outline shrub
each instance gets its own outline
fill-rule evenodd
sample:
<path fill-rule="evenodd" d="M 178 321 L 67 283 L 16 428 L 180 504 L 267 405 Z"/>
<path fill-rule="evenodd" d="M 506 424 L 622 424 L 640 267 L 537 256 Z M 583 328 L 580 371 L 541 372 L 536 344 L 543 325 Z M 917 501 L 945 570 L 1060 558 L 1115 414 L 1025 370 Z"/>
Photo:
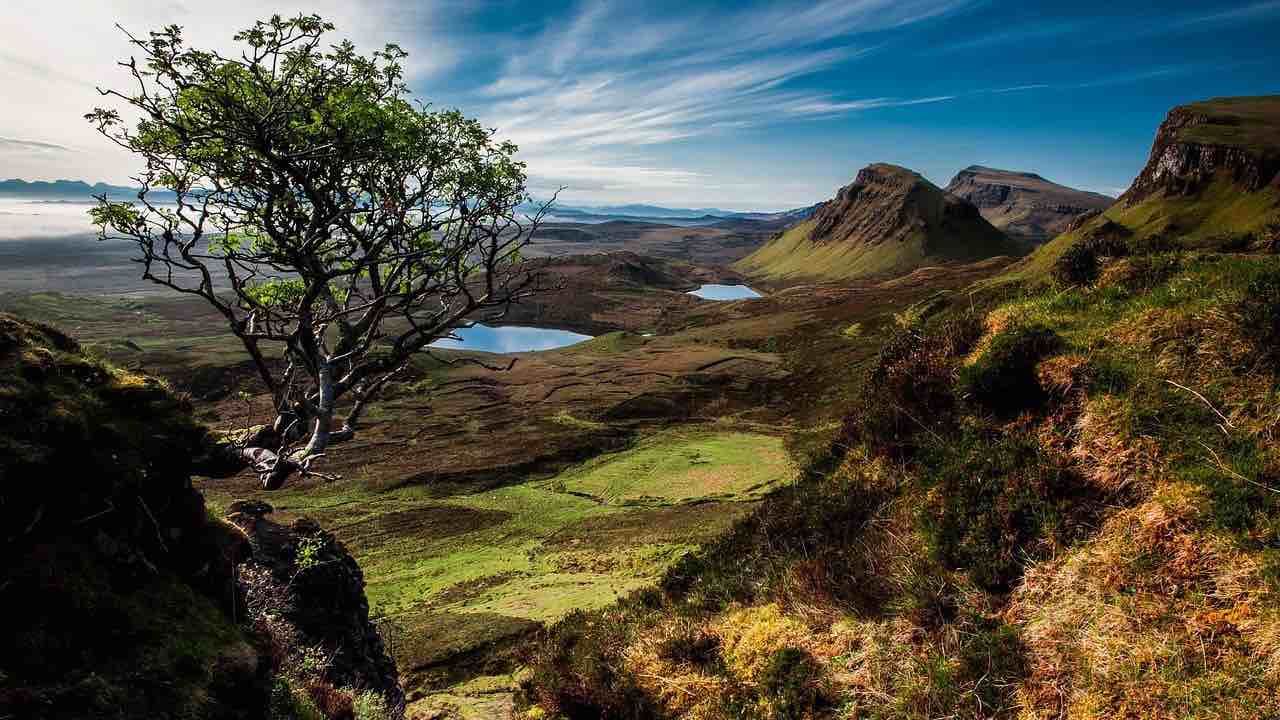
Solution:
<path fill-rule="evenodd" d="M 863 554 L 859 552 L 855 542 L 867 521 L 894 492 L 896 476 L 879 463 L 860 453 L 851 453 L 836 467 L 808 473 L 800 483 L 774 493 L 766 504 L 713 543 L 698 552 L 687 554 L 670 569 L 661 582 L 661 591 L 671 598 L 680 598 L 686 606 L 696 606 L 706 610 L 719 610 L 734 602 L 749 603 L 775 594 L 790 595 L 796 590 L 796 564 L 779 561 L 783 558 L 818 559 L 822 571 L 809 577 L 822 586 L 809 588 L 811 597 L 821 595 L 826 602 L 852 608 L 876 604 L 877 587 L 868 576 Z"/>
<path fill-rule="evenodd" d="M 719 658 L 720 639 L 699 626 L 686 622 L 658 644 L 656 651 L 657 657 L 677 663 L 686 663 L 697 666 L 709 665 Z"/>
<path fill-rule="evenodd" d="M 1257 359 L 1274 368 L 1280 368 L 1280 268 L 1272 268 L 1250 282 L 1243 297 L 1234 307 L 1234 317 L 1242 335 L 1251 342 Z"/>
<path fill-rule="evenodd" d="M 316 678 L 312 678 L 304 681 L 305 691 L 316 708 L 329 720 L 349 720 L 353 717 L 354 709 L 354 701 L 351 693 L 346 690 L 338 688 L 323 680 Z"/>
<path fill-rule="evenodd" d="M 310 535 L 303 537 L 299 540 L 295 549 L 295 566 L 298 573 L 317 567 L 321 564 L 321 556 L 326 548 L 326 539 L 320 535 Z"/>
<path fill-rule="evenodd" d="M 374 691 L 365 691 L 357 694 L 354 699 L 353 706 L 354 720 L 389 720 L 392 716 L 390 708 L 384 696 Z"/>
<path fill-rule="evenodd" d="M 1260 241 L 1254 233 L 1240 233 L 1226 232 L 1213 237 L 1208 241 L 1209 246 L 1220 252 L 1245 252 Z"/>
<path fill-rule="evenodd" d="M 844 434 L 850 445 L 865 444 L 875 453 L 900 456 L 909 454 L 915 446 L 914 437 L 924 428 L 926 421 L 939 419 L 949 414 L 955 404 L 954 381 L 959 358 L 971 349 L 983 332 L 982 318 L 973 312 L 949 321 L 930 331 L 901 329 L 883 347 L 867 377 L 853 409 L 845 418 Z"/>
<path fill-rule="evenodd" d="M 951 568 L 966 570 L 975 584 L 992 591 L 1005 591 L 1021 576 L 1022 562 L 1036 552 L 1035 543 L 1051 538 L 1064 543 L 1084 526 L 1095 503 L 1089 503 L 1084 483 L 1069 469 L 1059 466 L 1046 456 L 1034 437 L 996 435 L 992 438 L 971 433 L 933 448 L 922 464 L 922 479 L 933 488 L 919 513 L 926 540 L 933 558 Z"/>
<path fill-rule="evenodd" d="M 1280 223 L 1272 223 L 1264 230 L 1259 243 L 1259 249 L 1266 252 L 1275 253 L 1280 253 Z"/>
<path fill-rule="evenodd" d="M 1100 264 L 1098 255 L 1090 243 L 1081 240 L 1067 248 L 1054 264 L 1052 274 L 1055 281 L 1063 286 L 1085 286 L 1093 284 L 1098 278 L 1100 271 Z"/>
<path fill-rule="evenodd" d="M 826 703 L 822 689 L 823 668 L 810 653 L 796 647 L 784 647 L 771 655 L 759 679 L 759 691 L 770 716 L 778 720 L 787 720 L 811 717 L 814 710 Z"/>
<path fill-rule="evenodd" d="M 575 611 L 551 628 L 534 646 L 528 662 L 530 673 L 521 686 L 519 700 L 524 704 L 537 706 L 571 720 L 585 720 L 604 717 L 622 720 L 654 717 L 656 713 L 651 702 L 629 674 L 622 670 L 620 654 L 625 645 L 623 621 L 619 619 L 598 618 L 581 611 Z"/>
<path fill-rule="evenodd" d="M 959 680 L 970 685 L 983 714 L 989 716 L 999 716 L 1012 708 L 1017 682 L 1026 674 L 1027 664 L 1025 647 L 1015 628 L 997 620 L 978 617 L 975 622 L 975 630 L 966 639 L 960 650 L 957 676 Z"/>
<path fill-rule="evenodd" d="M 1127 250 L 1126 254 L 1132 257 L 1173 253 L 1180 251 L 1180 246 L 1173 238 L 1171 234 L 1156 234 L 1140 238 L 1131 238 L 1126 242 Z"/>
<path fill-rule="evenodd" d="M 959 380 L 961 393 L 981 405 L 997 413 L 1008 414 L 1038 406 L 1044 402 L 1045 394 L 1036 375 L 1035 368 L 1039 361 L 1060 347 L 1061 341 L 1054 331 L 1042 325 L 1036 324 L 1007 330 L 994 336 L 977 361 L 961 370 Z"/>
<path fill-rule="evenodd" d="M 1131 292 L 1149 290 L 1164 283 L 1181 271 L 1183 266 L 1181 254 L 1174 252 L 1137 255 L 1130 258 L 1120 283 Z"/>
<path fill-rule="evenodd" d="M 286 678 L 278 675 L 272 686 L 270 705 L 270 720 L 326 720 L 321 711 L 303 689 L 296 687 Z"/>

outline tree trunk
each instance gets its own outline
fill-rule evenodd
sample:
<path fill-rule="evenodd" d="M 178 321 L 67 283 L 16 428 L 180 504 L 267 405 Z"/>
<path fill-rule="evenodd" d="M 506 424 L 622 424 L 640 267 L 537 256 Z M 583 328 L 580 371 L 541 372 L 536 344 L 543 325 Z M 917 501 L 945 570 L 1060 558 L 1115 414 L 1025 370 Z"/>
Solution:
<path fill-rule="evenodd" d="M 317 376 L 318 394 L 317 411 L 311 437 L 303 450 L 294 455 L 294 459 L 302 463 L 315 456 L 322 454 L 329 445 L 334 409 L 334 393 L 332 369 L 327 359 L 322 359 L 318 361 Z"/>

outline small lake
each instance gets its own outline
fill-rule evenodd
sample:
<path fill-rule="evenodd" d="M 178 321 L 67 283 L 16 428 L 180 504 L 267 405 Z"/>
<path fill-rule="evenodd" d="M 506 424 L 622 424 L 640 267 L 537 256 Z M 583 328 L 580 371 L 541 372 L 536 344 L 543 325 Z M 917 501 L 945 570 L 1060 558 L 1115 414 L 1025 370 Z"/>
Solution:
<path fill-rule="evenodd" d="M 762 297 L 761 294 L 746 286 L 742 285 L 704 284 L 699 289 L 687 293 L 707 300 L 726 301 Z"/>
<path fill-rule="evenodd" d="M 431 347 L 460 350 L 471 350 L 495 353 L 510 353 L 548 350 L 575 344 L 593 338 L 591 336 L 560 330 L 518 326 L 505 326 L 493 327 L 482 325 L 476 325 L 469 328 L 462 328 L 455 332 L 462 340 L 442 339 L 432 343 Z"/>

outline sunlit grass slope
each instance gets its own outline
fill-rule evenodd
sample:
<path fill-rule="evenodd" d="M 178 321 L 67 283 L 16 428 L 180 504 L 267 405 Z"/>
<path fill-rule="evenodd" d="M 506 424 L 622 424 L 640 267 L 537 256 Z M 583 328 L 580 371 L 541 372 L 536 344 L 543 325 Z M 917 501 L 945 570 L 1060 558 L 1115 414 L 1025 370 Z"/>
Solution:
<path fill-rule="evenodd" d="M 982 292 L 901 329 L 866 373 L 831 452 L 808 466 L 801 482 L 770 497 L 731 533 L 670 569 L 659 586 L 596 612 L 573 615 L 552 629 L 539 645 L 521 698 L 531 717 L 832 718 L 1259 718 L 1280 715 L 1280 350 L 1280 258 L 1178 250 L 1109 262 L 1096 285 L 1052 288 L 1014 296 Z"/>
<path fill-rule="evenodd" d="M 1219 178 L 1194 195 L 1173 197 L 1153 195 L 1131 207 L 1117 204 L 1076 230 L 1062 235 L 1047 243 L 1009 271 L 1008 279 L 1043 280 L 1050 274 L 1054 265 L 1067 249 L 1085 240 L 1107 222 L 1116 223 L 1132 234 L 1127 242 L 1134 245 L 1162 244 L 1184 248 L 1223 249 L 1247 249 L 1252 239 L 1270 231 L 1280 220 L 1280 190 L 1266 188 L 1254 193 L 1244 192 L 1227 178 Z"/>

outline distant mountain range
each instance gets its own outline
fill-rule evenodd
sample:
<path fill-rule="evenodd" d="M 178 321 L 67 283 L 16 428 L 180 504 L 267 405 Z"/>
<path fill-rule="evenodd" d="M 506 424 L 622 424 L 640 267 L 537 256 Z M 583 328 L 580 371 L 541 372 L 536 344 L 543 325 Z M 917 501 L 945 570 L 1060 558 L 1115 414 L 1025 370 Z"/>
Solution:
<path fill-rule="evenodd" d="M 0 196 L 22 197 L 29 198 L 79 199 L 88 200 L 97 195 L 106 194 L 113 196 L 125 196 L 136 195 L 138 189 L 101 183 L 90 184 L 83 181 L 73 180 L 39 181 L 27 181 L 19 179 L 0 180 Z"/>
<path fill-rule="evenodd" d="M 594 207 L 572 206 L 555 204 L 548 213 L 562 220 L 572 222 L 595 223 L 610 221 L 627 221 L 660 222 L 679 225 L 697 225 L 712 224 L 728 220 L 771 221 L 797 222 L 808 218 L 818 205 L 776 212 L 752 212 L 730 211 L 714 208 L 684 209 L 642 204 Z M 542 206 L 530 203 L 521 209 L 531 214 Z"/>
<path fill-rule="evenodd" d="M 716 208 L 673 208 L 644 204 L 635 204 L 595 207 L 572 206 L 555 204 L 549 213 L 564 220 L 593 223 L 616 220 L 665 221 L 675 224 L 710 224 L 726 220 L 797 221 L 807 218 L 817 206 L 770 213 L 730 211 Z M 90 184 L 81 180 L 28 181 L 20 179 L 0 180 L 0 197 L 12 197 L 88 201 L 93 197 L 105 193 L 114 197 L 129 197 L 137 195 L 137 188 L 100 183 Z M 531 214 L 540 209 L 540 205 L 531 203 L 520 207 L 523 211 Z M 172 194 L 165 191 L 153 191 L 153 195 L 160 196 Z"/>

